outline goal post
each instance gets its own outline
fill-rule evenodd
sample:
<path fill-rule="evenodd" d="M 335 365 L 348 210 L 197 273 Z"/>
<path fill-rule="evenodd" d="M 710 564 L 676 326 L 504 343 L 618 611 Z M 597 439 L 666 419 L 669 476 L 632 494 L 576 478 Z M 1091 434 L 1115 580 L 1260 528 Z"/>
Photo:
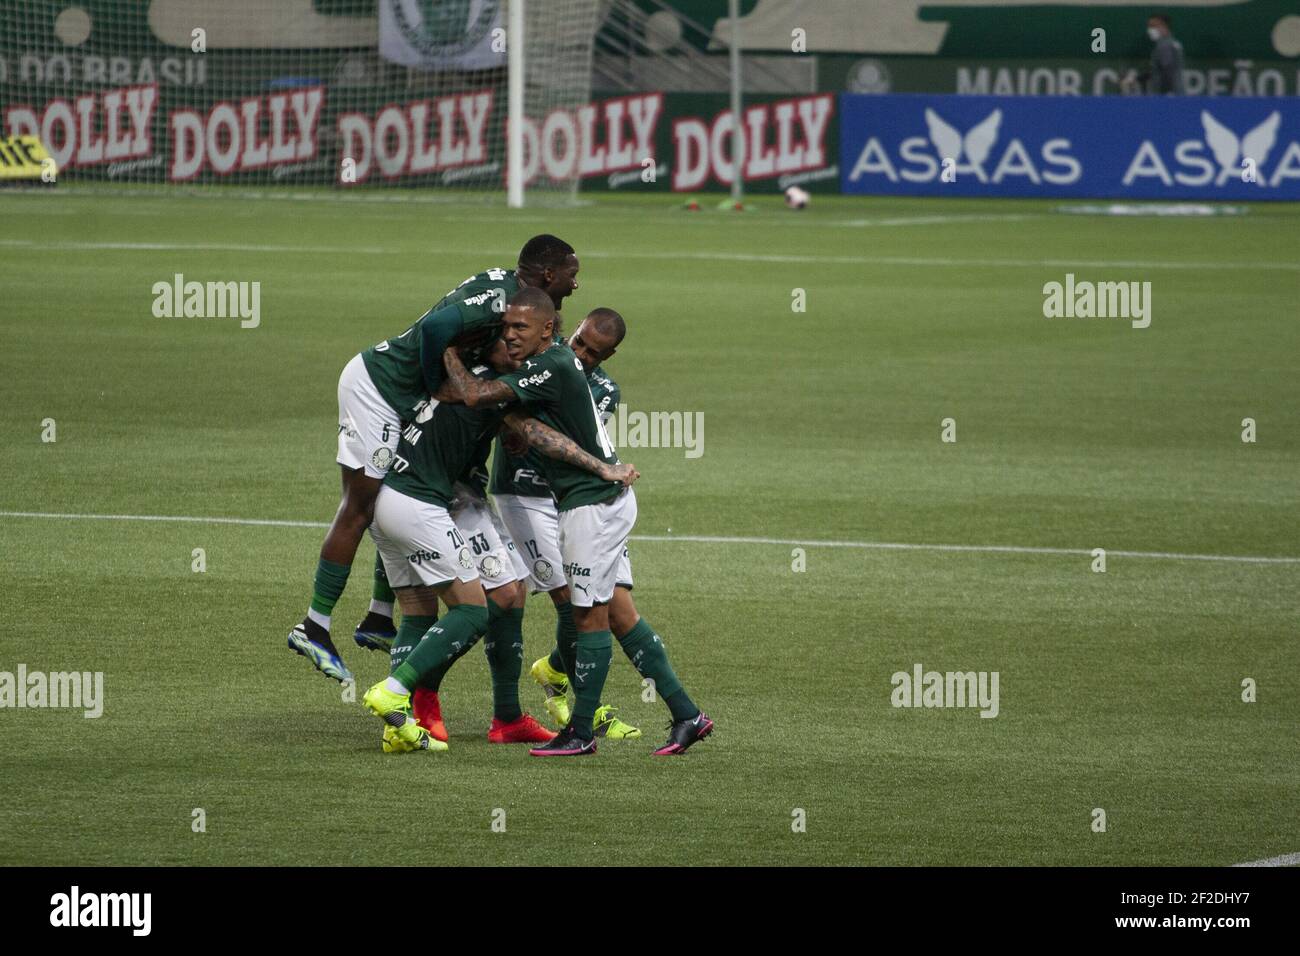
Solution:
<path fill-rule="evenodd" d="M 513 38 L 513 42 L 508 42 L 508 111 L 507 124 L 508 146 L 507 177 L 507 203 L 512 208 L 521 208 L 524 204 L 524 148 L 525 24 L 524 7 L 527 0 L 508 0 L 509 6 L 508 38 Z"/>

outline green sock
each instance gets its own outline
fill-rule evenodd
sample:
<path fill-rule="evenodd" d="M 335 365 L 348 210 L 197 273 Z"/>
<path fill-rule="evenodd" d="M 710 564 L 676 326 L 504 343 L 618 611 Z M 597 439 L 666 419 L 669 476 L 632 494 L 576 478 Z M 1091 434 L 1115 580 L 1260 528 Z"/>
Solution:
<path fill-rule="evenodd" d="M 635 626 L 619 640 L 625 653 L 640 675 L 653 681 L 656 694 L 662 698 L 669 707 L 674 720 L 690 719 L 698 715 L 700 711 L 686 693 L 670 664 L 662 640 L 644 619 L 640 618 Z"/>
<path fill-rule="evenodd" d="M 576 649 L 574 690 L 576 699 L 571 721 L 575 734 L 582 739 L 591 739 L 594 714 L 600 703 L 604 685 L 612 658 L 612 635 L 609 630 L 578 633 Z"/>
<path fill-rule="evenodd" d="M 415 688 L 423 677 L 441 664 L 454 660 L 458 653 L 471 646 L 486 632 L 488 621 L 487 608 L 465 604 L 460 604 L 450 608 L 447 614 L 430 627 L 416 646 L 393 672 L 391 676 L 409 690 Z"/>
<path fill-rule="evenodd" d="M 522 626 L 524 608 L 502 608 L 488 597 L 488 627 L 484 647 L 491 673 L 494 717 L 504 723 L 519 719 L 522 715 L 518 691 L 522 665 Z"/>
<path fill-rule="evenodd" d="M 389 584 L 381 556 L 377 552 L 375 564 L 375 576 L 372 594 L 373 600 L 391 605 L 395 602 L 395 593 Z"/>
<path fill-rule="evenodd" d="M 310 605 L 311 609 L 327 617 L 331 615 L 333 609 L 344 589 L 351 569 L 350 565 L 340 565 L 321 558 L 318 562 L 318 566 L 315 574 L 313 595 Z"/>
<path fill-rule="evenodd" d="M 402 663 L 427 630 L 438 621 L 437 615 L 409 618 L 404 616 L 398 630 L 398 635 L 391 653 L 392 660 L 391 673 Z M 466 644 L 446 661 L 432 669 L 419 680 L 418 687 L 437 693 L 443 679 L 454 663 L 471 649 L 472 644 Z M 410 630 L 414 637 L 407 639 L 407 620 L 411 621 Z"/>
<path fill-rule="evenodd" d="M 437 622 L 437 615 L 403 615 L 390 652 L 390 674 L 394 673 L 416 647 L 425 633 Z"/>
<path fill-rule="evenodd" d="M 548 658 L 548 665 L 555 671 L 562 673 L 567 673 L 567 669 L 557 643 L 553 648 Z"/>
<path fill-rule="evenodd" d="M 572 683 L 574 675 L 574 665 L 576 654 L 577 631 L 574 623 L 571 603 L 565 602 L 556 605 L 557 620 L 556 631 L 556 643 L 550 659 L 551 666 L 556 670 L 565 673 Z"/>
<path fill-rule="evenodd" d="M 435 693 L 439 692 L 442 681 L 455 663 L 469 651 L 473 645 L 466 644 L 446 661 L 438 665 L 422 677 L 418 683 L 419 687 Z"/>

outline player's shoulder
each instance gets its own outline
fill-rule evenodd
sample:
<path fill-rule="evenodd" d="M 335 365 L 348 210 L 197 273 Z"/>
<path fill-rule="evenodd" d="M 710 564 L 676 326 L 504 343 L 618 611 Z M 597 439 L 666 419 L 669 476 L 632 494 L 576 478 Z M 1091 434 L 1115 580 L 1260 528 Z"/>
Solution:
<path fill-rule="evenodd" d="M 485 296 L 497 296 L 503 291 L 507 298 L 517 290 L 519 286 L 515 271 L 494 267 L 483 271 L 467 278 L 445 296 L 443 301 L 449 303 L 471 304 L 475 299 L 481 299 Z"/>
<path fill-rule="evenodd" d="M 502 267 L 491 267 L 471 277 L 466 283 L 510 283 L 517 284 L 517 278 L 515 270 Z"/>
<path fill-rule="evenodd" d="M 619 385 L 604 370 L 602 366 L 596 366 L 588 376 L 588 381 L 593 389 L 599 389 L 611 394 L 616 394 L 619 390 Z"/>
<path fill-rule="evenodd" d="M 550 371 L 554 374 L 562 375 L 567 378 L 576 372 L 579 377 L 584 377 L 581 364 L 572 350 L 562 342 L 555 342 L 546 349 L 536 355 L 526 359 L 522 368 L 527 369 L 536 368 Z"/>

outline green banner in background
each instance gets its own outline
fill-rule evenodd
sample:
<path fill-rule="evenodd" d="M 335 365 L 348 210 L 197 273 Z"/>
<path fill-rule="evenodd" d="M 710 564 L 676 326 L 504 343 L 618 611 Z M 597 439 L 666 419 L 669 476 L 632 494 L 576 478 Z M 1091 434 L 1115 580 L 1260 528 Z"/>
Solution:
<path fill-rule="evenodd" d="M 741 0 L 740 40 L 743 50 L 791 53 L 792 29 L 804 30 L 809 54 L 852 53 L 1002 59 L 1074 58 L 1091 54 L 1094 29 L 1105 30 L 1108 54 L 1131 59 L 1147 58 L 1152 47 L 1144 31 L 1148 17 L 1158 11 L 1171 17 L 1173 31 L 1190 59 L 1276 59 L 1300 57 L 1300 9 L 1294 0 L 1175 0 L 1153 3 L 1082 3 L 1077 0 L 1029 3 L 1018 0 L 970 0 L 960 3 L 915 0 Z M 727 0 L 666 0 L 667 5 L 706 29 L 708 41 L 685 29 L 683 39 L 709 51 L 723 50 L 730 38 Z M 654 0 L 637 0 L 650 16 L 659 18 L 653 27 L 662 35 L 671 25 L 663 21 L 666 14 Z"/>
<path fill-rule="evenodd" d="M 822 55 L 818 60 L 818 86 L 821 90 L 860 93 L 952 93 L 985 95 L 1119 95 L 1121 78 L 1131 69 L 1141 71 L 1148 68 L 1148 61 L 1098 55 L 1068 59 L 1009 59 L 915 56 Z M 1187 95 L 1228 96 L 1267 96 L 1300 95 L 1300 61 L 1209 60 L 1187 62 L 1183 71 Z"/>

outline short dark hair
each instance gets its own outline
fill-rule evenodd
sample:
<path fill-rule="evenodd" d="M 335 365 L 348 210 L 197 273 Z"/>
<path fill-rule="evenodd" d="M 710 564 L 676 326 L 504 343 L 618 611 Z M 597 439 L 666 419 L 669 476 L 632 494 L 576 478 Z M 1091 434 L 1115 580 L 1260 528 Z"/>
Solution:
<path fill-rule="evenodd" d="M 1148 19 L 1161 21 L 1167 30 L 1171 25 L 1171 21 L 1169 16 L 1164 13 L 1155 13 L 1150 15 Z"/>
<path fill-rule="evenodd" d="M 615 310 L 605 307 L 599 307 L 589 312 L 586 319 L 591 321 L 596 328 L 601 334 L 613 336 L 615 345 L 620 344 L 626 335 L 626 323 L 622 316 Z"/>
<path fill-rule="evenodd" d="M 518 260 L 518 266 L 539 271 L 546 269 L 557 269 L 563 266 L 567 257 L 575 252 L 574 248 L 566 242 L 553 235 L 541 234 L 530 239 L 521 249 Z"/>
<path fill-rule="evenodd" d="M 533 287 L 523 287 L 518 290 L 510 300 L 509 305 L 532 309 L 543 321 L 556 319 L 556 311 L 549 295 L 539 288 Z"/>

